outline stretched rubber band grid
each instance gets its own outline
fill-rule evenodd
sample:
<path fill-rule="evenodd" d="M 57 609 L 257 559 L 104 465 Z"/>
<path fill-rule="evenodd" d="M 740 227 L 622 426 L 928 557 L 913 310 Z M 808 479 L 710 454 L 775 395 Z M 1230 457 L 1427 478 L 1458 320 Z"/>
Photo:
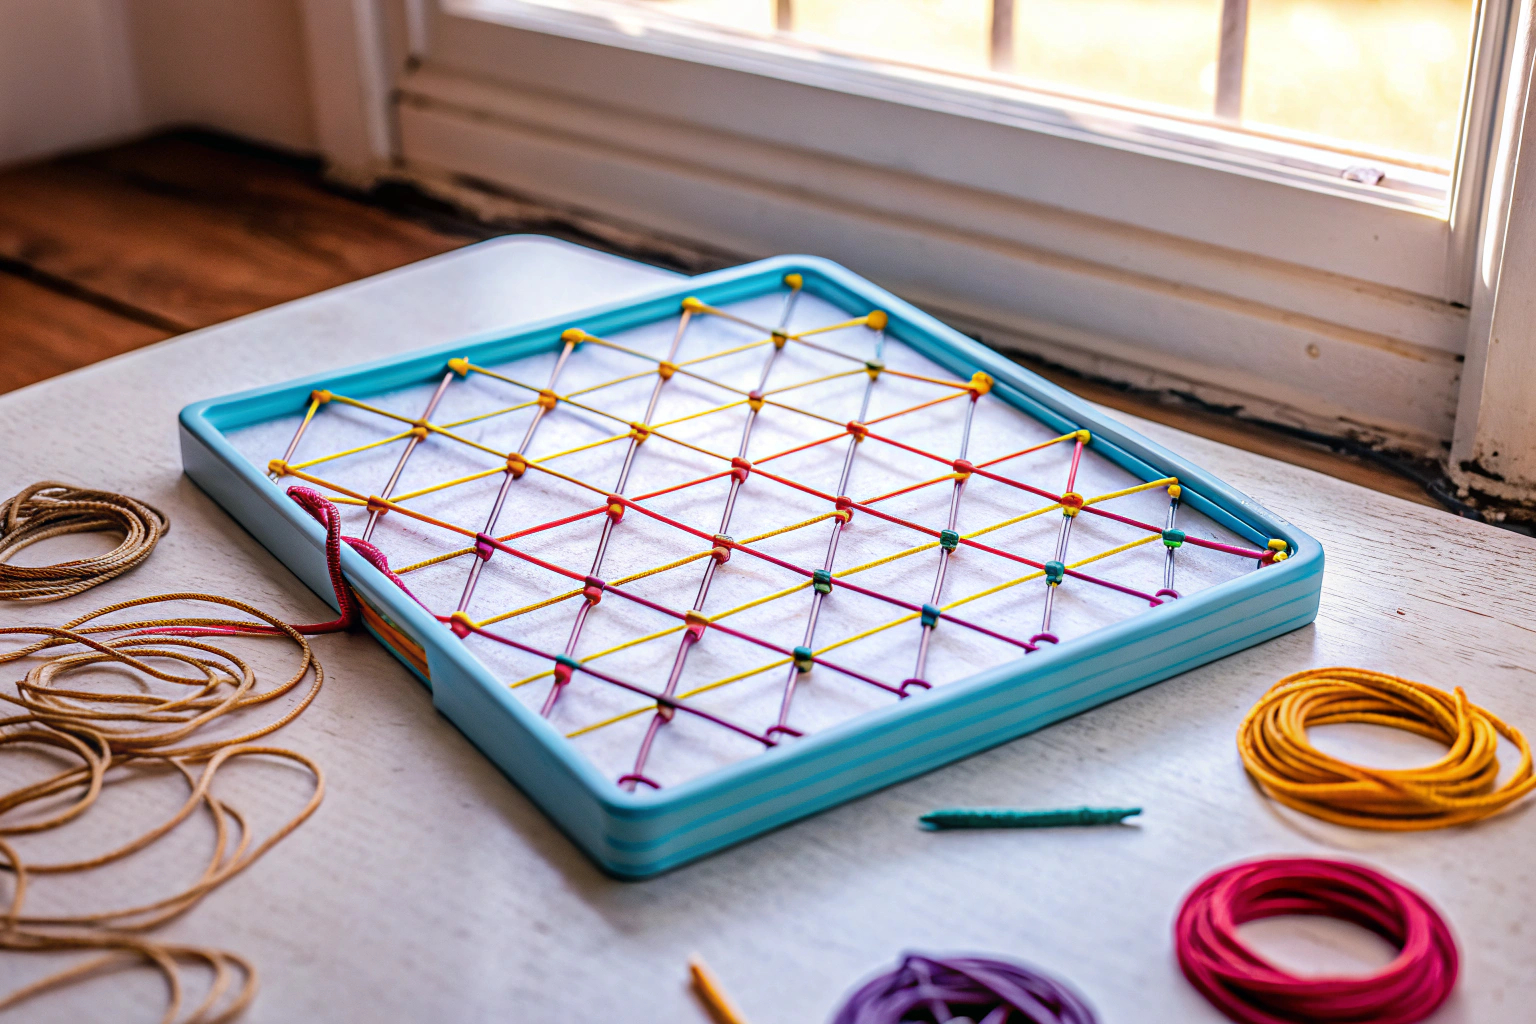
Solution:
<path fill-rule="evenodd" d="M 1238 730 L 1238 745 L 1247 771 L 1267 795 L 1293 809 L 1342 826 L 1395 831 L 1423 830 L 1469 823 L 1497 813 L 1536 789 L 1531 750 L 1522 734 L 1488 711 L 1470 703 L 1459 686 L 1452 694 L 1411 680 L 1355 668 L 1319 668 L 1281 679 L 1249 713 Z M 1348 763 L 1316 750 L 1307 739 L 1308 727 L 1344 723 L 1366 723 L 1403 729 L 1447 745 L 1446 755 L 1428 766 L 1399 770 L 1373 769 Z M 1517 748 L 1520 760 L 1510 777 L 1499 786 L 1496 748 L 1501 734 Z"/>
<path fill-rule="evenodd" d="M 670 343 L 656 355 L 573 328 L 566 331 L 547 379 L 534 382 L 460 358 L 448 359 L 416 416 L 329 390 L 315 392 L 282 456 L 268 465 L 271 478 L 302 480 L 339 504 L 367 509 L 366 541 L 386 515 L 403 517 L 457 539 L 458 547 L 393 570 L 401 577 L 463 558 L 463 584 L 454 607 L 429 609 L 461 638 L 479 637 L 545 661 L 544 670 L 508 683 L 515 688 L 548 679 L 540 711 L 549 718 L 579 677 L 631 692 L 646 702 L 568 731 L 575 738 L 641 715 L 651 716 L 620 786 L 660 786 L 647 769 L 656 736 L 681 713 L 770 747 L 803 731 L 794 724 L 795 700 L 807 676 L 818 668 L 900 700 L 931 686 L 928 664 L 931 636 L 940 626 L 976 634 L 1026 654 L 1058 639 L 1051 629 L 1054 592 L 1063 585 L 1133 597 L 1149 608 L 1177 598 L 1173 566 L 1193 550 L 1246 559 L 1257 569 L 1288 556 L 1282 541 L 1260 550 L 1194 536 L 1175 527 L 1183 489 L 1168 477 L 1089 497 L 1075 492 L 1079 465 L 1093 438 L 1081 429 L 976 463 L 968 459 L 974 412 L 994 384 L 984 372 L 958 381 L 888 367 L 884 359 L 886 315 L 881 310 L 805 331 L 787 328 L 800 297 L 799 275 L 790 274 L 775 326 L 761 324 L 691 298 L 682 301 Z M 477 617 L 470 614 L 488 561 L 505 556 L 544 573 L 561 588 L 531 603 Z M 693 553 L 613 579 L 605 572 L 613 546 L 628 534 L 623 520 L 634 515 L 664 526 L 696 545 Z M 934 476 L 883 494 L 849 496 L 850 469 L 870 445 L 933 462 Z M 784 671 L 773 719 L 746 723 L 702 710 L 691 699 L 775 669 Z M 837 649 L 915 620 L 922 626 L 908 675 L 883 679 L 835 655 Z M 497 533 L 511 494 L 530 473 L 592 495 L 592 505 L 530 524 L 526 509 L 516 531 Z M 733 558 L 752 560 L 798 576 L 799 582 L 722 611 L 706 610 L 711 588 Z M 964 605 L 1031 582 L 1044 588 L 1046 599 L 1038 630 L 1020 635 L 968 615 Z M 327 409 L 337 405 L 376 418 L 391 431 L 381 438 L 326 454 L 294 458 Z M 820 501 L 824 511 L 747 537 L 732 537 L 732 522 L 742 494 L 767 501 L 775 489 Z M 713 632 L 763 650 L 765 661 L 685 689 L 681 684 L 690 655 Z M 589 618 L 604 599 L 654 613 L 670 625 L 595 651 L 582 650 Z M 398 487 L 410 459 L 427 443 L 495 457 L 490 468 L 402 491 Z M 630 494 L 631 471 L 658 444 L 714 462 L 718 470 L 646 493 Z M 494 498 L 472 525 L 454 522 L 414 509 L 408 502 L 458 485 L 500 477 Z M 962 497 L 977 478 L 990 481 L 1036 505 L 977 530 L 957 531 Z M 825 601 L 839 590 L 882 604 L 893 613 L 888 620 L 829 641 L 818 628 Z M 1143 545 L 1161 543 L 1166 551 L 1162 590 L 1147 592 L 1104 576 L 1096 563 Z M 855 517 L 905 534 L 911 546 L 862 564 L 838 567 L 839 541 Z M 941 454 L 903 441 L 889 429 L 958 401 L 966 412 L 955 446 Z M 514 543 L 589 520 L 600 524 L 596 547 L 584 565 L 561 564 Z M 518 402 L 446 423 L 432 419 L 453 389 L 472 375 L 511 389 Z M 766 636 L 730 624 L 731 616 L 809 590 L 809 607 L 796 636 Z M 654 499 L 725 480 L 726 492 L 714 529 L 688 525 L 656 508 Z M 376 494 L 326 478 L 328 463 L 394 444 L 400 453 Z M 981 539 L 994 532 L 1050 512 L 1062 518 L 1052 557 L 1035 557 Z M 1017 575 L 977 592 L 956 596 L 945 591 L 948 566 L 960 550 L 1011 565 Z M 930 552 L 926 602 L 860 583 L 859 573 Z M 797 390 L 842 377 L 861 382 L 857 419 L 843 421 L 794 402 Z M 708 316 L 759 331 L 759 339 L 684 360 L 678 357 L 691 325 Z M 545 455 L 530 456 L 542 425 L 566 413 L 612 426 L 612 434 Z M 583 346 L 643 361 L 635 372 L 567 391 L 561 383 Z M 675 647 L 669 671 L 643 683 L 600 661 L 625 649 L 670 638 Z M 731 450 L 717 451 L 681 437 L 674 427 L 729 410 L 746 413 Z M 678 377 L 722 390 L 729 400 L 673 419 L 656 420 L 661 401 Z M 948 517 L 932 525 L 894 514 L 882 506 L 894 498 L 934 486 L 950 489 Z M 800 564 L 767 551 L 761 542 L 819 524 L 829 532 L 820 564 Z M 1124 542 L 1085 556 L 1068 556 L 1072 522 L 1082 514 L 1127 528 Z M 532 643 L 514 619 L 567 602 L 575 604 L 564 644 Z M 819 449 L 840 461 L 836 487 L 814 486 L 778 470 L 778 460 Z M 653 600 L 634 583 L 697 565 L 697 592 L 690 607 Z M 788 350 L 805 348 L 848 368 L 769 388 L 770 378 Z M 814 438 L 749 460 L 753 434 L 768 419 L 812 425 Z M 1020 478 L 1032 454 L 1063 445 L 1071 447 L 1070 469 L 1059 491 Z M 507 452 L 467 436 L 466 428 L 520 410 L 529 416 L 517 445 Z M 937 391 L 932 398 L 871 418 L 871 398 L 889 377 Z M 1148 523 L 1102 506 L 1117 499 L 1157 488 L 1169 495 L 1165 524 Z M 560 467 L 563 461 L 611 444 L 623 452 L 615 477 L 594 481 Z M 631 419 L 603 407 L 602 392 L 620 383 L 650 380 L 642 416 Z M 711 376 L 711 362 L 726 356 L 758 360 L 754 386 L 725 384 Z M 822 336 L 860 328 L 872 335 L 874 358 L 845 352 Z"/>
<path fill-rule="evenodd" d="M 905 955 L 896 969 L 871 980 L 852 993 L 836 1014 L 831 1024 L 901 1024 L 906 1021 L 939 1024 L 960 1020 L 998 1024 L 1023 1021 L 1027 1024 L 1095 1024 L 1096 1018 L 1081 997 L 1059 981 L 1022 964 L 986 958 L 937 958 L 915 953 Z"/>
<path fill-rule="evenodd" d="M 1457 981 L 1458 957 L 1452 933 L 1435 909 L 1413 890 L 1377 872 L 1358 865 L 1310 858 L 1293 858 L 1239 864 L 1209 875 L 1186 897 L 1175 923 L 1176 952 L 1185 977 L 1214 1005 L 1239 1024 L 1411 1024 L 1432 1014 L 1445 1000 Z M 1352 922 L 1380 935 L 1401 952 L 1387 967 L 1369 975 L 1300 977 L 1278 969 L 1243 943 L 1235 929 L 1244 922 L 1285 915 L 1325 916 Z"/>

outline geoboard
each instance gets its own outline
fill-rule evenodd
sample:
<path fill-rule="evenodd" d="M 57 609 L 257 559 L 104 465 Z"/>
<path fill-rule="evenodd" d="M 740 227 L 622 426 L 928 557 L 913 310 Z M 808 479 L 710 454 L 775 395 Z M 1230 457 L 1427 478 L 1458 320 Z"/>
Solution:
<path fill-rule="evenodd" d="M 345 546 L 341 565 L 370 629 L 431 689 L 433 703 L 607 871 L 640 878 L 985 748 L 1310 622 L 1317 612 L 1324 554 L 1317 542 L 1212 477 L 1057 388 L 837 265 L 811 257 L 781 257 L 694 278 L 644 298 L 187 407 L 181 418 L 185 471 L 315 591 L 331 600 L 322 529 L 286 492 L 308 487 L 337 503 L 345 531 L 384 552 L 395 580 Z"/>

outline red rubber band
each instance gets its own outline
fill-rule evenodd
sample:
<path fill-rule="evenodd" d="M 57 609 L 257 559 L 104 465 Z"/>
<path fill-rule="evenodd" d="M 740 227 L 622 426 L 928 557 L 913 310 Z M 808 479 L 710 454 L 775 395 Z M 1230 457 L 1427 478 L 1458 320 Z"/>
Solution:
<path fill-rule="evenodd" d="M 1189 982 L 1229 1018 L 1243 1024 L 1409 1024 L 1431 1015 L 1448 997 L 1458 974 L 1458 956 L 1452 932 L 1434 908 L 1420 894 L 1376 871 L 1355 864 L 1311 858 L 1283 858 L 1234 865 L 1206 877 L 1186 898 L 1175 923 L 1175 944 L 1180 965 Z M 1278 969 L 1245 944 L 1235 930 L 1242 923 L 1282 915 L 1319 915 L 1349 921 L 1377 933 L 1401 950 L 1391 964 L 1370 975 L 1301 977 Z"/>

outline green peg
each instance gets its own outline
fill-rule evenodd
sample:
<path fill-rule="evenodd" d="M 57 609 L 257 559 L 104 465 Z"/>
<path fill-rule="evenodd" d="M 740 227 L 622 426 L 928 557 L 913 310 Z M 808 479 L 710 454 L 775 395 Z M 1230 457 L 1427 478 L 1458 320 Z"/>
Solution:
<path fill-rule="evenodd" d="M 1124 818 L 1141 814 L 1141 808 L 1102 808 L 1081 807 L 1068 809 L 1046 810 L 988 809 L 943 809 L 925 814 L 919 819 L 928 830 L 941 830 L 971 828 L 1042 828 L 1120 824 Z"/>

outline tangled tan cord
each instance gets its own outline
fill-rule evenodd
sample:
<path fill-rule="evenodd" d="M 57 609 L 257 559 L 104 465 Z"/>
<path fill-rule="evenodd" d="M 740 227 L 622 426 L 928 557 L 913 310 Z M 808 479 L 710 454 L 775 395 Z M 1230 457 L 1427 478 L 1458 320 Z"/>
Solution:
<path fill-rule="evenodd" d="M 167 518 L 155 508 L 127 496 L 109 492 L 76 488 L 50 480 L 33 484 L 0 505 L 0 600 L 45 602 L 72 596 L 113 578 L 143 561 L 170 527 Z M 123 533 L 123 542 L 104 555 L 47 566 L 15 566 L 8 561 L 15 553 L 35 543 L 66 534 L 108 531 Z"/>
<path fill-rule="evenodd" d="M 248 867 L 304 821 L 320 804 L 325 786 L 320 768 L 302 753 L 252 742 L 288 724 L 308 706 L 323 684 L 323 671 L 304 636 L 290 625 L 240 601 L 201 593 L 176 593 L 120 602 L 59 625 L 0 627 L 0 636 L 36 636 L 36 641 L 0 656 L 0 664 L 30 658 L 38 662 L 0 698 L 21 711 L 0 721 L 0 750 L 31 747 L 60 752 L 80 763 L 44 780 L 16 787 L 0 797 L 0 836 L 44 832 L 79 819 L 102 795 L 110 769 L 169 767 L 189 786 L 186 800 L 174 814 L 114 850 L 63 863 L 25 863 L 11 843 L 0 837 L 0 868 L 12 876 L 11 898 L 0 919 L 0 949 L 23 951 L 99 951 L 100 955 L 0 997 L 0 1010 L 87 976 L 137 963 L 149 963 L 163 974 L 169 991 L 164 1023 L 216 1024 L 238 1016 L 255 996 L 256 970 L 245 958 L 222 950 L 153 941 L 145 933 L 187 911 L 216 887 Z M 182 891 L 129 907 L 67 916 L 32 916 L 23 911 L 30 878 L 40 875 L 88 872 L 151 846 L 201 809 L 206 810 L 215 828 L 214 852 L 197 880 Z M 230 760 L 262 754 L 295 762 L 314 776 L 314 791 L 302 808 L 271 834 L 257 842 L 242 814 L 213 793 L 214 776 Z M 252 667 L 231 651 L 198 638 L 235 635 L 285 639 L 297 647 L 298 665 L 285 680 L 262 690 Z M 295 690 L 308 677 L 311 685 L 282 715 L 238 735 L 199 742 L 195 734 L 226 715 L 270 702 Z M 100 620 L 116 612 L 171 602 L 198 602 L 240 611 L 255 619 L 164 618 L 105 624 Z M 181 969 L 198 964 L 212 970 L 213 981 L 205 997 L 182 1018 L 185 993 Z M 179 690 L 168 697 L 150 692 L 145 677 L 175 686 Z M 18 810 L 47 800 L 33 820 L 16 821 Z M 152 538 L 164 532 L 164 518 L 153 512 L 155 526 Z M 73 801 L 61 810 L 51 809 L 58 799 L 73 794 Z"/>

